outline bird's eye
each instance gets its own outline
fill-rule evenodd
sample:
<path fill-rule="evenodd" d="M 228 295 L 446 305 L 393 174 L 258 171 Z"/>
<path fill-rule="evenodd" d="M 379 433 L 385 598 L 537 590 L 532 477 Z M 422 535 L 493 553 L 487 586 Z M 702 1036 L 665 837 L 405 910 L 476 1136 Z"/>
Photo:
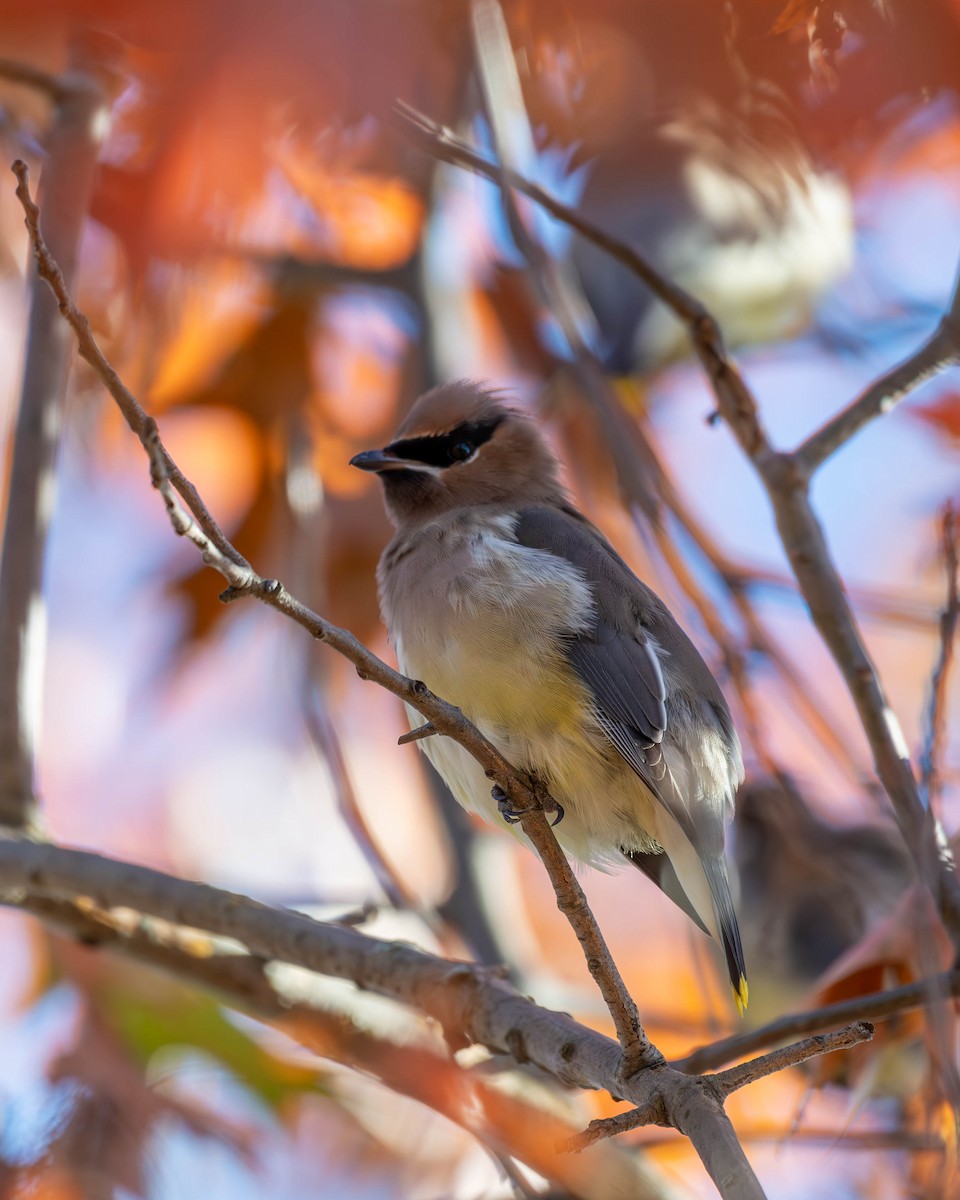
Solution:
<path fill-rule="evenodd" d="M 474 454 L 474 446 L 469 442 L 463 441 L 454 445 L 450 450 L 449 455 L 452 462 L 457 463 L 466 461 Z"/>

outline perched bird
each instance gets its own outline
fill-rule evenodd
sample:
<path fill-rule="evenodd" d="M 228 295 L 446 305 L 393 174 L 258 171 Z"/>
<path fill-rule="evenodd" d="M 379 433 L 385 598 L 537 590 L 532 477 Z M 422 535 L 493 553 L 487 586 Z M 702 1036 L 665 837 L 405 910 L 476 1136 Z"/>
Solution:
<path fill-rule="evenodd" d="M 741 789 L 733 833 L 732 857 L 743 908 L 743 940 L 752 963 L 758 963 L 761 983 L 759 1013 L 755 1006 L 752 1016 L 758 1023 L 806 1004 L 812 990 L 821 988 L 831 969 L 890 922 L 914 881 L 912 859 L 902 836 L 895 827 L 873 820 L 842 827 L 821 818 L 790 780 L 756 779 Z"/>
<path fill-rule="evenodd" d="M 396 534 L 381 557 L 378 578 L 382 610 L 401 668 L 461 709 L 512 764 L 541 779 L 561 808 L 557 834 L 562 846 L 579 860 L 605 867 L 628 858 L 723 948 L 738 1007 L 747 1004 L 745 967 L 724 857 L 724 824 L 731 817 L 743 767 L 739 742 L 723 694 L 696 649 L 658 597 L 634 575 L 599 530 L 574 508 L 558 476 L 559 464 L 534 420 L 479 384 L 460 380 L 422 395 L 387 447 L 355 455 L 351 465 L 379 474 Z M 420 744 L 461 804 L 491 820 L 504 814 L 480 765 L 454 741 L 436 736 Z"/>

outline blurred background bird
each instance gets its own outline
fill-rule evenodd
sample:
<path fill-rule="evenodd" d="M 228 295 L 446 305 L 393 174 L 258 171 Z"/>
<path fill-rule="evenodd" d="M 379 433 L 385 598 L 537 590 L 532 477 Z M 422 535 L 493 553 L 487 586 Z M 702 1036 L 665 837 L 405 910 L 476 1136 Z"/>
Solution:
<path fill-rule="evenodd" d="M 800 1006 L 831 967 L 883 921 L 893 914 L 915 876 L 902 836 L 894 826 L 876 821 L 843 826 L 826 821 L 812 809 L 796 786 L 763 777 L 749 780 L 740 791 L 731 842 L 739 893 L 739 907 L 745 953 L 753 966 L 751 1019 L 760 1023 Z"/>

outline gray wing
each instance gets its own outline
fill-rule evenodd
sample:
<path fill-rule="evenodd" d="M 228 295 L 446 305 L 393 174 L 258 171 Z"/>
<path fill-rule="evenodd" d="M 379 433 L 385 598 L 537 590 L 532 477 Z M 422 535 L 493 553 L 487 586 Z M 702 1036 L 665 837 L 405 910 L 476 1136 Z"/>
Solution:
<path fill-rule="evenodd" d="M 592 592 L 596 614 L 590 627 L 570 637 L 566 652 L 573 669 L 593 693 L 595 717 L 607 738 L 674 820 L 660 827 L 665 856 L 625 852 L 630 860 L 657 884 L 704 929 L 709 925 L 721 943 L 738 1006 L 746 1004 L 746 984 L 742 948 L 723 858 L 723 813 L 731 796 L 683 795 L 660 749 L 669 718 L 667 699 L 684 707 L 695 736 L 697 719 L 721 733 L 732 761 L 740 756 L 729 708 L 704 661 L 658 597 L 636 577 L 600 533 L 572 508 L 531 506 L 520 511 L 515 534 L 519 543 L 564 558 L 582 573 Z M 669 655 L 672 679 L 679 694 L 668 698 L 657 648 Z M 713 913 L 694 901 L 689 884 L 702 896 L 697 884 L 700 879 L 709 890 Z M 699 870 L 691 865 L 685 847 L 699 859 Z M 690 805 L 700 800 L 696 822 Z"/>
<path fill-rule="evenodd" d="M 520 510 L 515 534 L 521 544 L 549 552 L 572 563 L 585 576 L 593 594 L 596 612 L 591 628 L 571 638 L 567 648 L 568 660 L 595 698 L 597 720 L 616 750 L 685 827 L 689 819 L 686 806 L 670 784 L 660 745 L 667 727 L 667 690 L 654 645 L 665 646 L 697 696 L 718 707 L 729 722 L 729 715 L 719 689 L 695 648 L 654 593 L 638 580 L 601 534 L 575 510 L 537 506 Z"/>

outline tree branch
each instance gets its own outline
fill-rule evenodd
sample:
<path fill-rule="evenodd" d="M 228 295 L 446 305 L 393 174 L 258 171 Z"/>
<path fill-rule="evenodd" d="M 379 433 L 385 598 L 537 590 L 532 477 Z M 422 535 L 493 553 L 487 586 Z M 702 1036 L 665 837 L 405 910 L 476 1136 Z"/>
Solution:
<path fill-rule="evenodd" d="M 848 1048 L 873 1038 L 876 1029 L 870 1022 L 860 1020 L 831 1033 L 817 1035 L 793 1044 L 731 1068 L 715 1076 L 716 1081 L 727 1095 L 759 1079 L 822 1054 Z"/>
<path fill-rule="evenodd" d="M 353 982 L 356 986 L 410 1005 L 436 1020 L 454 1049 L 473 1041 L 510 1055 L 517 1063 L 531 1062 L 567 1086 L 602 1089 L 644 1111 L 650 1122 L 669 1124 L 690 1138 L 723 1196 L 744 1200 L 763 1197 L 723 1109 L 724 1088 L 712 1077 L 684 1074 L 664 1065 L 651 1067 L 624 1080 L 619 1044 L 563 1014 L 542 1008 L 515 991 L 495 970 L 464 962 L 451 962 L 405 944 L 380 940 L 347 927 L 319 922 L 299 912 L 272 908 L 243 896 L 88 852 L 11 838 L 0 842 L 0 902 L 33 909 L 37 914 L 63 924 L 66 903 L 84 896 L 102 909 L 124 908 L 237 941 L 258 959 L 284 962 Z M 202 981 L 217 988 L 219 977 L 248 1005 L 264 999 L 252 967 L 242 965 L 223 962 Z M 146 949 L 140 943 L 132 953 L 152 954 L 157 965 L 172 963 L 165 949 Z M 107 933 L 107 939 L 120 950 L 129 948 L 126 939 Z M 190 967 L 197 979 L 205 967 Z"/>
<path fill-rule="evenodd" d="M 938 657 L 931 678 L 929 703 L 925 719 L 926 735 L 920 758 L 922 791 L 929 807 L 934 805 L 939 797 L 940 785 L 940 770 L 947 734 L 947 709 L 950 674 L 954 659 L 954 646 L 960 615 L 960 551 L 956 509 L 949 503 L 944 510 L 942 521 L 942 551 L 947 583 L 947 593 L 944 607 L 940 615 L 940 641 Z"/>
<path fill-rule="evenodd" d="M 70 332 L 58 318 L 54 299 L 38 280 L 33 280 L 25 362 L 12 448 L 5 528 L 0 563 L 0 824 L 22 828 L 33 821 L 34 744 L 44 657 L 45 631 L 42 580 L 47 533 L 55 497 L 56 469 L 71 348 Z M 102 134 L 105 98 L 85 53 L 78 48 L 69 76 L 60 81 L 24 64 L 0 60 L 0 76 L 49 90 L 55 104 L 42 183 L 51 244 L 69 281 L 74 275 L 82 229 L 92 191 L 97 154 Z"/>
<path fill-rule="evenodd" d="M 30 87 L 48 94 L 58 104 L 75 90 L 75 78 L 59 76 L 30 64 L 14 59 L 0 58 L 0 79 Z"/>
<path fill-rule="evenodd" d="M 541 799 L 550 800 L 521 776 L 458 709 L 433 695 L 421 682 L 408 679 L 377 658 L 351 634 L 330 624 L 288 593 L 279 581 L 264 579 L 235 551 L 163 446 L 155 420 L 147 415 L 102 354 L 85 317 L 74 306 L 60 270 L 43 241 L 37 206 L 30 200 L 26 165 L 19 162 L 13 166 L 19 182 L 17 193 L 24 207 L 40 273 L 54 291 L 62 313 L 77 335 L 79 352 L 101 376 L 149 456 L 152 483 L 160 493 L 175 532 L 193 542 L 207 564 L 220 572 L 230 585 L 222 597 L 226 602 L 250 595 L 279 610 L 353 662 L 362 678 L 373 680 L 421 712 L 438 732 L 454 739 L 478 760 L 491 780 L 505 792 L 521 819 L 522 828 L 545 864 L 561 908 L 581 941 L 590 971 L 610 1011 L 624 1052 L 624 1071 L 629 1075 L 643 1066 L 662 1064 L 662 1055 L 647 1041 L 633 1001 L 625 986 L 573 872 L 540 809 Z M 179 500 L 185 494 L 181 481 L 199 504 L 188 513 Z"/>
<path fill-rule="evenodd" d="M 875 381 L 856 399 L 811 436 L 793 453 L 804 474 L 811 475 L 828 458 L 872 420 L 892 410 L 898 402 L 927 380 L 945 368 L 960 363 L 960 274 L 958 274 L 950 305 L 934 334 L 916 352 Z"/>
<path fill-rule="evenodd" d="M 725 1038 L 697 1049 L 671 1064 L 677 1071 L 702 1072 L 776 1042 L 804 1034 L 820 1033 L 837 1025 L 860 1018 L 874 1022 L 938 1003 L 946 996 L 960 996 L 960 971 L 949 971 L 936 976 L 874 994 L 864 995 L 811 1010 L 785 1015 L 757 1029 Z"/>
<path fill-rule="evenodd" d="M 266 960 L 244 953 L 195 953 L 196 934 L 184 941 L 180 928 L 156 929 L 139 916 L 120 918 L 109 911 L 42 896 L 24 896 L 18 907 L 89 947 L 109 949 L 123 956 L 164 972 L 186 984 L 207 989 L 230 1006 L 272 1026 L 320 1056 L 374 1076 L 394 1091 L 420 1102 L 467 1130 L 499 1160 L 505 1154 L 519 1159 L 559 1187 L 584 1200 L 604 1200 L 628 1194 L 643 1200 L 663 1200 L 665 1193 L 658 1180 L 624 1151 L 611 1152 L 583 1164 L 551 1152 L 557 1139 L 574 1133 L 568 1123 L 536 1106 L 502 1091 L 427 1045 L 404 1045 L 358 1027 L 346 1015 L 285 997 L 268 974 Z"/>
<path fill-rule="evenodd" d="M 734 1067 L 717 1075 L 705 1077 L 725 1096 L 764 1077 L 822 1054 L 848 1048 L 872 1039 L 875 1029 L 868 1021 L 858 1021 L 832 1033 L 809 1038 Z M 564 1150 L 578 1153 L 600 1140 L 650 1124 L 664 1124 L 659 1113 L 649 1108 L 637 1109 L 608 1118 L 592 1121 L 585 1130 L 564 1144 Z"/>

